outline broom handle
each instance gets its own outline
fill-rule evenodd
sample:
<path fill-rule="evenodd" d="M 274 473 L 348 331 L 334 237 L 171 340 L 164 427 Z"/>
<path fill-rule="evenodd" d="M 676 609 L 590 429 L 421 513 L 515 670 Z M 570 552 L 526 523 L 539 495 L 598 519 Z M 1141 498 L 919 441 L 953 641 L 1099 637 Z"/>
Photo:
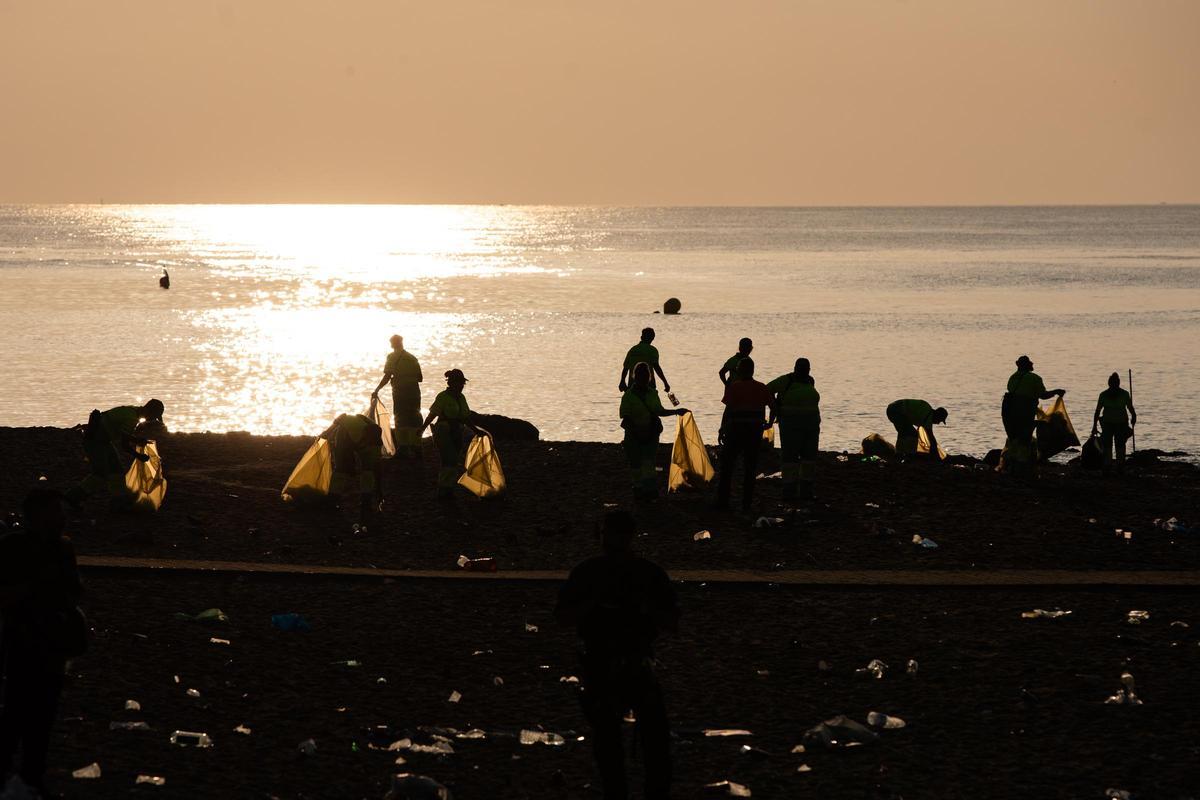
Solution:
<path fill-rule="evenodd" d="M 1133 405 L 1133 393 L 1132 370 L 1128 369 L 1128 377 L 1130 397 L 1130 404 Z M 1132 452 L 1136 452 L 1136 426 L 1132 427 L 1131 434 Z"/>

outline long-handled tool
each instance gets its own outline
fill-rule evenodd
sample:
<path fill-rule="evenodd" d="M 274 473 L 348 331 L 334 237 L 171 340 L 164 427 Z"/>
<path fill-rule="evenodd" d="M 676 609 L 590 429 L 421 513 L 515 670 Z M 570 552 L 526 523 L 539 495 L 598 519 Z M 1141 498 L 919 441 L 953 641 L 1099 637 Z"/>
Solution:
<path fill-rule="evenodd" d="M 1128 377 L 1130 400 L 1130 405 L 1133 406 L 1133 393 L 1132 370 L 1128 369 Z M 1132 426 L 1131 431 L 1131 436 L 1132 452 L 1136 453 L 1136 426 Z"/>

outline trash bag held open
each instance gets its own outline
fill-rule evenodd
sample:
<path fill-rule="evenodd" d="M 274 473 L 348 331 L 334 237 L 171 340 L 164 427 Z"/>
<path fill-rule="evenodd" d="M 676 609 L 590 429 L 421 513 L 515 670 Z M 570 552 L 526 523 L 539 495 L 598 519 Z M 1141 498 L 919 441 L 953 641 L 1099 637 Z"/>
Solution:
<path fill-rule="evenodd" d="M 682 487 L 699 488 L 711 482 L 715 473 L 692 413 L 688 412 L 678 418 L 676 439 L 672 450 L 668 486 L 668 491 L 673 492 Z"/>
<path fill-rule="evenodd" d="M 1036 426 L 1037 448 L 1040 461 L 1045 461 L 1071 447 L 1079 446 L 1080 442 L 1071 422 L 1064 402 L 1061 397 L 1056 397 L 1048 410 L 1038 408 Z"/>
<path fill-rule="evenodd" d="M 286 482 L 281 494 L 283 501 L 306 501 L 325 497 L 329 494 L 332 477 L 332 462 L 330 444 L 324 439 L 319 437 L 302 457 Z"/>
<path fill-rule="evenodd" d="M 496 497 L 506 491 L 506 482 L 499 458 L 494 448 L 491 435 L 482 434 L 474 437 L 468 447 L 465 460 L 465 470 L 458 480 L 459 484 L 480 498 Z"/>
<path fill-rule="evenodd" d="M 391 415 L 381 400 L 377 396 L 372 396 L 368 409 L 364 415 L 382 429 L 382 439 L 381 454 L 386 457 L 393 457 L 396 453 L 396 448 L 393 437 Z"/>
<path fill-rule="evenodd" d="M 923 427 L 918 427 L 917 446 L 916 454 L 921 455 L 931 455 L 940 461 L 947 459 L 947 454 L 938 443 L 936 454 L 931 452 L 931 443 L 928 435 Z"/>
<path fill-rule="evenodd" d="M 154 512 L 160 508 L 165 497 L 167 482 L 163 475 L 162 463 L 154 442 L 150 442 L 137 448 L 137 452 L 146 454 L 150 459 L 144 463 L 139 459 L 134 460 L 125 476 L 125 486 L 131 495 L 135 508 Z"/>

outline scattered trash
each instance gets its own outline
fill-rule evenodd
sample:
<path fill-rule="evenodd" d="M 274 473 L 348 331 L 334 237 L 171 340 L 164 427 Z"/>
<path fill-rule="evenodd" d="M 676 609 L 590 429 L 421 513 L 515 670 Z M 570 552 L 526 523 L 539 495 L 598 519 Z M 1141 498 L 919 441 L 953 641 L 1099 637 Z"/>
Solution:
<path fill-rule="evenodd" d="M 898 729 L 906 727 L 906 721 L 901 718 L 885 714 L 880 712 L 873 711 L 868 713 L 867 720 L 868 725 L 872 727 L 885 729 L 889 730 Z"/>
<path fill-rule="evenodd" d="M 863 668 L 856 669 L 856 673 L 863 674 L 870 674 L 877 679 L 882 679 L 889 666 L 885 663 L 878 659 L 873 659 Z"/>
<path fill-rule="evenodd" d="M 317 746 L 314 739 L 310 738 L 299 743 L 297 750 L 302 756 L 311 757 L 315 755 L 317 750 Z"/>
<path fill-rule="evenodd" d="M 493 684 L 498 687 L 503 686 L 504 682 L 503 678 L 499 676 L 495 676 L 493 679 Z"/>
<path fill-rule="evenodd" d="M 311 632 L 311 625 L 302 615 L 292 612 L 286 613 L 276 614 L 271 616 L 271 623 L 274 628 L 284 632 Z"/>
<path fill-rule="evenodd" d="M 914 544 L 927 549 L 936 549 L 939 545 L 933 540 L 915 533 L 912 540 L 913 544 Z"/>
<path fill-rule="evenodd" d="M 450 800 L 451 795 L 449 789 L 435 780 L 426 776 L 409 773 L 403 773 L 392 776 L 391 787 L 385 796 L 383 800 Z"/>
<path fill-rule="evenodd" d="M 497 564 L 494 558 L 490 557 L 486 557 L 473 559 L 461 554 L 456 561 L 459 568 L 466 571 L 493 572 L 497 572 Z"/>
<path fill-rule="evenodd" d="M 136 776 L 135 785 L 144 785 L 161 786 L 165 785 L 166 781 L 165 777 L 140 774 Z"/>
<path fill-rule="evenodd" d="M 1130 705 L 1142 705 L 1143 701 L 1136 696 L 1134 677 L 1127 671 L 1122 673 L 1120 680 L 1123 685 L 1116 693 L 1105 700 L 1105 704 Z"/>
<path fill-rule="evenodd" d="M 723 789 L 728 796 L 735 797 L 752 797 L 751 791 L 747 786 L 726 780 L 705 784 L 706 789 Z"/>
<path fill-rule="evenodd" d="M 240 724 L 232 730 L 238 734 L 250 736 L 252 732 L 252 729 L 241 724 Z"/>
<path fill-rule="evenodd" d="M 539 629 L 537 625 L 525 623 L 524 627 L 526 632 L 531 633 L 538 633 Z"/>
<path fill-rule="evenodd" d="M 448 741 L 436 740 L 431 744 L 412 743 L 406 748 L 410 753 L 440 755 L 451 755 L 455 752 L 451 744 Z"/>
<path fill-rule="evenodd" d="M 1105 798 L 1108 800 L 1131 800 L 1132 794 L 1127 790 L 1112 788 L 1108 788 L 1105 792 Z"/>
<path fill-rule="evenodd" d="M 711 540 L 712 536 L 710 531 L 706 530 L 701 530 L 693 535 L 693 541 Z"/>
<path fill-rule="evenodd" d="M 1185 622 L 1180 620 L 1176 620 L 1171 622 L 1169 627 L 1177 627 L 1185 629 L 1190 628 L 1189 624 Z"/>
<path fill-rule="evenodd" d="M 864 504 L 865 506 L 866 507 L 878 509 L 880 506 L 878 503 L 868 502 Z"/>
<path fill-rule="evenodd" d="M 183 747 L 209 748 L 215 746 L 212 740 L 207 733 L 177 730 L 170 737 L 170 744 L 177 745 Z"/>
<path fill-rule="evenodd" d="M 785 522 L 785 518 L 760 516 L 753 524 L 753 528 L 765 528 L 776 527 L 783 524 Z"/>
<path fill-rule="evenodd" d="M 1021 613 L 1021 618 L 1029 619 L 1040 618 L 1045 618 L 1054 619 L 1069 615 L 1073 613 L 1071 610 L 1047 610 L 1038 608 L 1031 611 L 1026 611 Z"/>
<path fill-rule="evenodd" d="M 768 758 L 773 755 L 769 752 L 750 745 L 742 745 L 739 749 L 739 753 L 743 755 L 747 755 L 759 758 Z"/>
<path fill-rule="evenodd" d="M 743 729 L 705 729 L 702 734 L 706 737 L 724 737 L 747 736 L 754 736 L 751 731 Z"/>
<path fill-rule="evenodd" d="M 811 772 L 812 768 L 806 764 L 801 764 L 797 769 L 797 773 L 802 773 Z"/>
<path fill-rule="evenodd" d="M 195 615 L 191 615 L 181 612 L 174 614 L 177 619 L 209 624 L 214 623 L 223 623 L 228 622 L 229 618 L 224 612 L 217 608 L 210 608 Z"/>
<path fill-rule="evenodd" d="M 1174 516 L 1167 519 L 1153 519 L 1153 526 L 1168 532 L 1173 532 L 1190 533 L 1196 531 L 1193 527 L 1186 524 Z"/>
<path fill-rule="evenodd" d="M 77 779 L 96 779 L 100 778 L 102 774 L 101 769 L 98 763 L 93 763 L 84 767 L 77 769 L 72 772 L 72 776 Z"/>
<path fill-rule="evenodd" d="M 806 731 L 803 738 L 805 745 L 816 745 L 829 748 L 838 747 L 848 747 L 872 743 L 877 740 L 878 735 L 865 726 L 842 715 L 838 715 Z"/>
<path fill-rule="evenodd" d="M 911 659 L 907 661 L 906 670 L 906 674 L 910 675 L 910 676 L 918 674 L 919 664 L 915 659 Z"/>
<path fill-rule="evenodd" d="M 456 690 L 451 692 L 448 698 L 448 703 L 459 703 L 462 698 L 462 694 Z"/>
<path fill-rule="evenodd" d="M 791 751 L 792 754 L 801 754 L 806 752 L 806 749 L 804 745 L 800 744 L 793 747 Z"/>
<path fill-rule="evenodd" d="M 226 639 L 218 638 L 214 637 L 209 640 L 211 644 L 218 645 L 222 645 L 226 646 L 231 645 L 231 641 Z"/>
<path fill-rule="evenodd" d="M 362 663 L 356 660 L 350 659 L 352 660 L 347 660 L 331 662 L 333 666 L 334 665 L 338 665 L 354 668 L 361 667 Z"/>
<path fill-rule="evenodd" d="M 522 729 L 519 734 L 519 742 L 523 745 L 544 744 L 550 746 L 560 746 L 566 743 L 564 737 L 556 733 L 539 731 L 528 730 Z"/>
<path fill-rule="evenodd" d="M 480 729 L 471 729 L 466 731 L 460 732 L 455 735 L 456 739 L 473 740 L 482 739 L 486 738 L 486 732 Z"/>
<path fill-rule="evenodd" d="M 579 684 L 580 682 L 579 677 L 572 675 L 568 676 L 564 676 L 560 677 L 559 682 L 565 684 Z"/>
<path fill-rule="evenodd" d="M 135 700 L 130 699 L 125 701 L 124 710 L 129 711 L 140 711 L 141 707 L 139 702 Z"/>
<path fill-rule="evenodd" d="M 1130 624 L 1139 624 L 1150 619 L 1150 612 L 1143 610 L 1132 610 L 1128 612 L 1127 622 Z"/>
<path fill-rule="evenodd" d="M 110 722 L 109 730 L 150 730 L 150 726 L 144 721 L 125 722 L 119 721 Z"/>
<path fill-rule="evenodd" d="M 201 695 L 200 691 L 194 688 L 190 688 L 186 690 L 186 694 L 190 697 L 199 698 Z"/>
<path fill-rule="evenodd" d="M 849 462 L 849 456 L 844 454 L 840 454 L 836 456 L 836 461 L 841 462 Z"/>
<path fill-rule="evenodd" d="M 387 680 L 386 678 L 381 676 L 382 677 L 377 678 L 376 683 L 378 685 L 383 685 L 387 684 Z"/>

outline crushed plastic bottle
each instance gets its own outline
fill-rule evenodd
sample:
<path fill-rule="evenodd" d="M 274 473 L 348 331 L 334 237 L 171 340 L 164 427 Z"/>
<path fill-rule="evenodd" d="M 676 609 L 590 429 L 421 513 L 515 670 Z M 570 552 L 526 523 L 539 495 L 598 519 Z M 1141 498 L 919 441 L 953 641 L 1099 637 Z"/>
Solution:
<path fill-rule="evenodd" d="M 714 789 L 723 790 L 727 796 L 736 797 L 751 797 L 752 795 L 750 788 L 741 784 L 726 780 L 705 784 L 705 789 Z"/>
<path fill-rule="evenodd" d="M 317 746 L 314 739 L 310 738 L 299 743 L 297 750 L 302 756 L 309 757 L 315 756 L 317 750 Z"/>
<path fill-rule="evenodd" d="M 882 679 L 889 666 L 885 663 L 878 659 L 873 659 L 863 668 L 856 669 L 856 672 L 860 674 L 870 674 L 876 679 Z"/>
<path fill-rule="evenodd" d="M 209 639 L 210 644 L 227 646 L 231 645 L 231 641 L 226 639 L 213 637 Z"/>
<path fill-rule="evenodd" d="M 803 739 L 804 745 L 815 745 L 828 748 L 847 747 L 873 743 L 878 739 L 878 734 L 861 724 L 842 715 L 838 715 L 817 725 L 805 732 Z"/>
<path fill-rule="evenodd" d="M 710 531 L 706 530 L 701 530 L 693 535 L 693 541 L 711 540 L 712 536 Z"/>
<path fill-rule="evenodd" d="M 154 776 L 143 774 L 138 774 L 135 779 L 135 785 L 148 785 L 160 787 L 165 785 L 166 779 L 160 776 Z"/>
<path fill-rule="evenodd" d="M 906 666 L 906 674 L 912 676 L 917 674 L 919 669 L 919 663 L 914 659 L 909 659 Z"/>
<path fill-rule="evenodd" d="M 525 745 L 542 744 L 550 746 L 561 746 L 565 744 L 565 738 L 557 733 L 522 729 L 519 734 L 519 740 L 520 744 Z"/>
<path fill-rule="evenodd" d="M 170 744 L 177 745 L 183 747 L 209 748 L 215 745 L 207 733 L 177 730 L 170 735 Z"/>
<path fill-rule="evenodd" d="M 906 727 L 906 721 L 901 718 L 874 711 L 868 713 L 867 720 L 868 726 L 889 730 L 898 729 Z"/>
<path fill-rule="evenodd" d="M 102 772 L 98 763 L 94 762 L 82 768 L 77 769 L 72 772 L 72 776 L 77 779 L 97 779 L 102 776 Z"/>
<path fill-rule="evenodd" d="M 1036 608 L 1031 611 L 1026 611 L 1021 613 L 1021 618 L 1027 619 L 1042 618 L 1054 619 L 1069 615 L 1073 613 L 1071 610 L 1048 610 Z"/>
<path fill-rule="evenodd" d="M 472 559 L 465 555 L 460 555 L 456 562 L 460 569 L 467 571 L 486 572 L 496 572 L 498 568 L 495 558 L 489 557 L 478 558 Z"/>
<path fill-rule="evenodd" d="M 919 534 L 913 534 L 912 543 L 926 549 L 935 549 L 940 546 L 933 540 L 927 537 L 924 537 Z"/>
<path fill-rule="evenodd" d="M 674 392 L 668 392 L 667 397 L 674 407 L 677 407 L 681 404 Z"/>
<path fill-rule="evenodd" d="M 1128 612 L 1127 621 L 1130 624 L 1134 624 L 1136 625 L 1149 620 L 1151 612 L 1143 610 L 1132 610 Z"/>
<path fill-rule="evenodd" d="M 130 731 L 137 730 L 150 730 L 150 726 L 146 722 L 142 721 L 125 722 L 123 721 L 112 721 L 109 726 L 109 730 L 126 730 Z"/>

